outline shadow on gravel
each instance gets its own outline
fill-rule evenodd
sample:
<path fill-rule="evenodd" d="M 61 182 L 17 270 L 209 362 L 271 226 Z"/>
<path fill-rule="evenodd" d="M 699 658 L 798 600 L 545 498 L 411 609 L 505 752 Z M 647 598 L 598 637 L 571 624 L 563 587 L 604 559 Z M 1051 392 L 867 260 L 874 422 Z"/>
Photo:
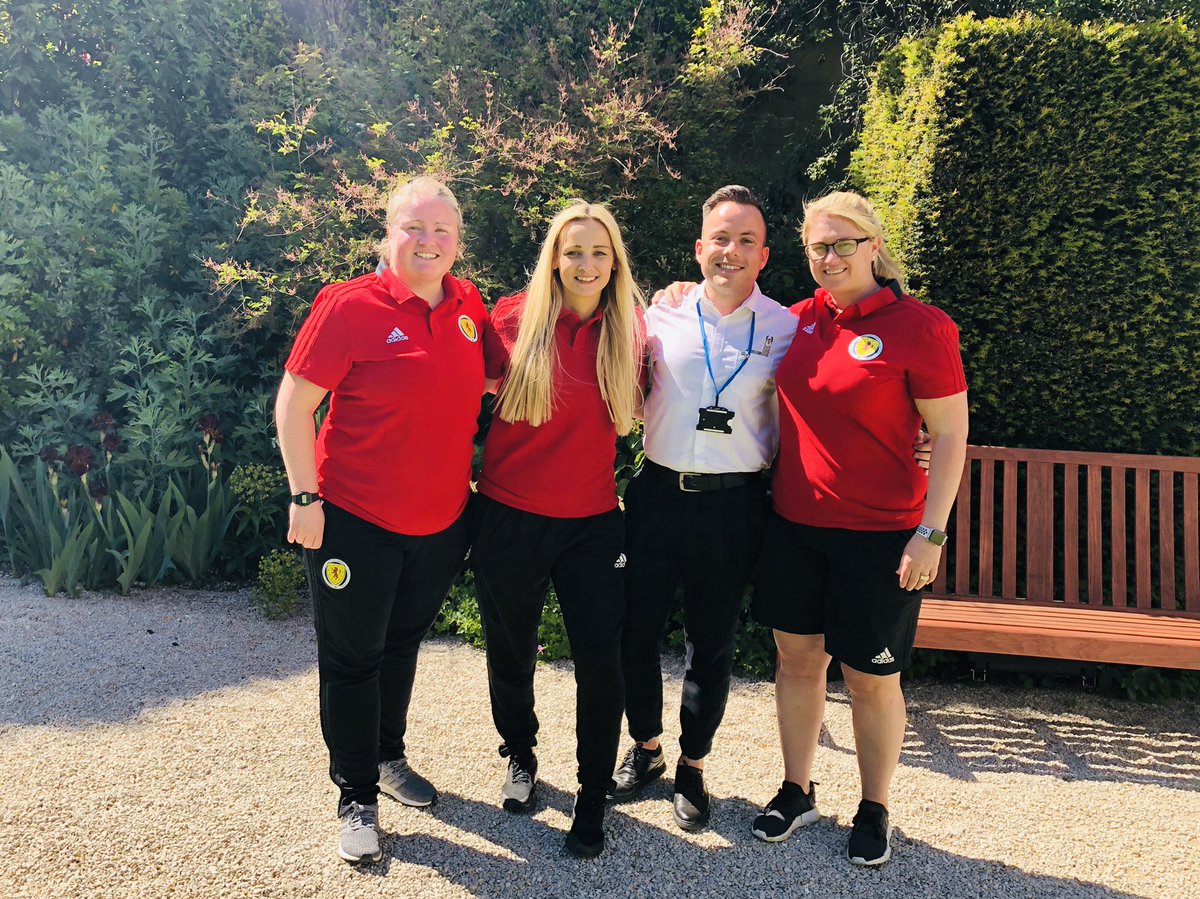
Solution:
<path fill-rule="evenodd" d="M 0 578 L 0 658 L 4 659 L 0 693 L 0 725 L 82 725 L 129 720 L 148 708 L 257 679 L 289 677 L 315 666 L 316 652 L 310 611 L 303 606 L 290 620 L 267 622 L 250 607 L 249 592 L 169 591 L 160 590 L 123 597 L 107 594 L 84 594 L 77 598 L 46 597 L 38 587 Z"/>
<path fill-rule="evenodd" d="M 1062 780 L 1137 783 L 1200 792 L 1200 728 L 1197 716 L 1171 717 L 1164 724 L 1155 708 L 1129 705 L 1128 720 L 1118 723 L 1085 719 L 1080 715 L 1046 713 L 1036 708 L 1036 697 L 1021 711 L 985 707 L 988 697 L 977 694 L 971 697 L 972 708 L 936 708 L 910 702 L 902 764 L 925 768 L 969 783 L 982 773 L 1015 773 L 1058 777 Z M 853 754 L 853 745 L 841 745 L 823 728 L 820 746 L 832 751 Z M 827 703 L 849 705 L 847 696 L 829 693 Z"/>
<path fill-rule="evenodd" d="M 856 897 L 889 896 L 1067 896 L 1082 899 L 1118 899 L 1132 895 L 1084 881 L 1034 875 L 1000 863 L 957 856 L 922 842 L 908 840 L 899 827 L 893 833 L 894 860 L 879 869 L 856 869 L 843 858 L 849 825 L 829 818 L 801 830 L 784 844 L 767 844 L 752 837 L 749 825 L 759 808 L 744 798 L 717 798 L 711 832 L 694 837 L 684 835 L 672 824 L 669 787 L 661 782 L 650 787 L 637 802 L 657 805 L 662 826 L 653 826 L 623 813 L 621 805 L 611 807 L 606 818 L 606 851 L 596 860 L 581 860 L 564 853 L 562 846 L 574 795 L 542 781 L 533 817 L 511 815 L 492 805 L 445 793 L 438 801 L 436 816 L 450 825 L 478 835 L 496 848 L 490 852 L 424 834 L 390 833 L 385 839 L 385 860 L 357 870 L 363 877 L 389 877 L 402 895 L 406 865 L 425 867 L 478 897 L 604 896 L 695 897 L 715 895 Z M 547 807 L 560 813 L 553 824 L 543 820 Z"/>

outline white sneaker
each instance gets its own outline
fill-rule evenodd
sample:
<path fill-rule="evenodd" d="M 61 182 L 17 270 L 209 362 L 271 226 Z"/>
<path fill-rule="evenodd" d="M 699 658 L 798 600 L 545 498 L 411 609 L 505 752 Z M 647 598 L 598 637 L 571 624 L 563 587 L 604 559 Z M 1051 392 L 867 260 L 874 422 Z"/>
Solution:
<path fill-rule="evenodd" d="M 378 862 L 383 858 L 377 826 L 378 808 L 377 804 L 365 805 L 352 801 L 339 815 L 341 824 L 338 853 L 343 860 L 355 864 L 367 861 Z"/>

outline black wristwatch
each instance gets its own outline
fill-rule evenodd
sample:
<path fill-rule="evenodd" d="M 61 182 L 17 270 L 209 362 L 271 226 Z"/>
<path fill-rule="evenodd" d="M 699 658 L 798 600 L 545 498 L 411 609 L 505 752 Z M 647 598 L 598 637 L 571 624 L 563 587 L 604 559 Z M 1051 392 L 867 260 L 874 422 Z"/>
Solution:
<path fill-rule="evenodd" d="M 320 501 L 319 493 L 311 492 L 301 492 L 290 496 L 290 503 L 301 506 L 307 506 Z"/>
<path fill-rule="evenodd" d="M 935 546 L 942 546 L 946 543 L 947 535 L 944 531 L 937 530 L 924 525 L 918 525 L 915 530 L 916 534 L 922 537 Z"/>

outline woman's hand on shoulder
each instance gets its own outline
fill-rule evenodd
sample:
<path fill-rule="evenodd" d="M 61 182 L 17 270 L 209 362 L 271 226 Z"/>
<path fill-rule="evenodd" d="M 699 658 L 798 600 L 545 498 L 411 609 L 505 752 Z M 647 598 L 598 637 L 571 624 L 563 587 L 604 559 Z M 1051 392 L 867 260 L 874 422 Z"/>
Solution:
<path fill-rule="evenodd" d="M 289 525 L 287 540 L 307 549 L 319 549 L 323 541 L 323 533 L 325 521 L 322 502 L 316 502 L 309 505 L 303 506 L 292 503 L 289 507 Z"/>
<path fill-rule="evenodd" d="M 676 281 L 664 288 L 655 292 L 651 300 L 652 305 L 661 304 L 671 308 L 675 308 L 681 305 L 684 298 L 688 292 L 697 286 L 697 282 L 686 282 Z"/>

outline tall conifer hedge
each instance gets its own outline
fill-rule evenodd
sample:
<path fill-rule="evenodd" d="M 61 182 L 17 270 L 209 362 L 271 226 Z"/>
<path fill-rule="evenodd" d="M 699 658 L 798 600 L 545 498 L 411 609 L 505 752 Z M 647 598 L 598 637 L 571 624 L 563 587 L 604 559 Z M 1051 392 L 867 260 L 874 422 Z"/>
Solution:
<path fill-rule="evenodd" d="M 884 58 L 869 97 L 860 145 L 851 162 L 852 180 L 881 207 L 889 238 L 916 294 L 948 311 L 959 324 L 971 393 L 973 442 L 1035 447 L 1200 455 L 1200 49 L 1195 31 L 1180 22 L 1075 26 L 1054 18 L 978 19 L 963 17 L 922 38 L 905 42 Z"/>

